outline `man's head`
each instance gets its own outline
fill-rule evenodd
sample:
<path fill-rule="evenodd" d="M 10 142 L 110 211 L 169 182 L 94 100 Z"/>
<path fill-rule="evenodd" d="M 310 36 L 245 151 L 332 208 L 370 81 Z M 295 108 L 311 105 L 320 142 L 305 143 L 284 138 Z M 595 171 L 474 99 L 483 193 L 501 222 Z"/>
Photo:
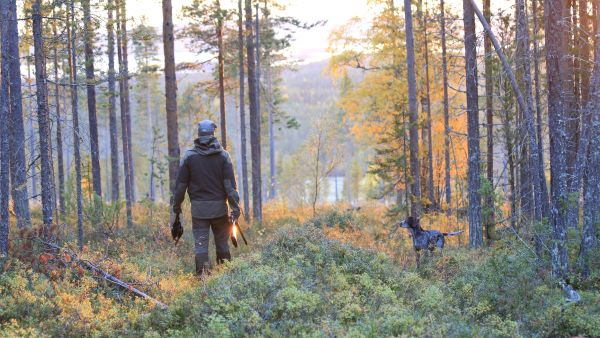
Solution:
<path fill-rule="evenodd" d="M 217 127 L 217 125 L 213 122 L 212 121 L 207 119 L 202 121 L 198 123 L 198 136 L 214 136 L 214 133 Z"/>

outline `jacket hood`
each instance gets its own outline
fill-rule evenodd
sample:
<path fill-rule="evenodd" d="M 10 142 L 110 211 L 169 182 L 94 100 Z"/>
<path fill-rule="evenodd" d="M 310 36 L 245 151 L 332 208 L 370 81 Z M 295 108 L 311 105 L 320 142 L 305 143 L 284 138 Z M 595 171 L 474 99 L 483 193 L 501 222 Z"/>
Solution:
<path fill-rule="evenodd" d="M 193 151 L 199 154 L 204 155 L 210 155 L 220 153 L 224 150 L 223 149 L 216 137 L 212 136 L 202 136 L 194 140 L 194 146 Z"/>

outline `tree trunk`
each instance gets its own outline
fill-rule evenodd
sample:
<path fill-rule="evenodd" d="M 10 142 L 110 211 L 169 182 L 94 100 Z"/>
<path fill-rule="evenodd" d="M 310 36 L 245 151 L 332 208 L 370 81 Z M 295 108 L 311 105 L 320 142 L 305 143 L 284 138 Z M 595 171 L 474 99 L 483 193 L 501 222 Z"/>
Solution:
<path fill-rule="evenodd" d="M 445 197 L 448 210 L 451 210 L 451 192 L 450 169 L 451 164 L 450 161 L 450 137 L 449 114 L 448 82 L 447 57 L 445 18 L 444 0 L 440 0 L 440 20 L 441 32 L 442 54 L 442 64 L 443 86 L 443 99 L 444 121 L 444 142 L 445 176 Z"/>
<path fill-rule="evenodd" d="M 466 83 L 467 105 L 468 133 L 468 191 L 469 207 L 468 211 L 469 225 L 469 239 L 471 247 L 479 247 L 483 245 L 483 239 L 481 217 L 480 176 L 479 122 L 477 75 L 476 44 L 476 37 L 474 13 L 474 9 L 472 3 L 468 0 L 463 0 L 465 58 L 466 66 Z"/>
<path fill-rule="evenodd" d="M 425 88 L 425 96 L 422 100 L 422 105 L 426 115 L 426 119 L 423 128 L 423 140 L 427 148 L 426 165 L 425 164 L 427 177 L 426 183 L 427 193 L 430 206 L 434 209 L 436 209 L 436 204 L 434 196 L 433 173 L 433 158 L 432 143 L 431 120 L 431 107 L 429 73 L 429 58 L 426 13 L 424 16 L 422 5 L 422 0 L 419 0 L 419 5 L 418 14 L 423 36 L 423 45 Z"/>
<path fill-rule="evenodd" d="M 42 26 L 42 16 L 40 12 L 41 0 L 37 0 L 33 3 L 32 10 L 32 20 L 35 55 L 36 85 L 37 111 L 39 131 L 39 139 L 41 166 L 41 179 L 42 213 L 44 228 L 44 234 L 47 235 L 48 228 L 53 222 L 54 200 L 55 194 L 53 178 L 53 165 L 52 154 L 51 131 L 48 103 L 47 76 L 46 71 L 46 57 L 44 49 Z"/>
<path fill-rule="evenodd" d="M 247 158 L 246 124 L 245 103 L 245 88 L 244 83 L 245 79 L 244 70 L 245 65 L 244 62 L 244 42 L 243 21 L 242 0 L 238 0 L 238 48 L 239 62 L 240 106 L 240 131 L 241 137 L 240 141 L 241 149 L 242 183 L 242 195 L 244 207 L 244 217 L 247 222 L 249 219 L 250 203 L 248 181 Z"/>
<path fill-rule="evenodd" d="M 10 166 L 9 123 L 0 123 L 0 259 L 7 258 L 9 247 L 9 227 L 10 223 L 9 214 L 9 204 L 10 192 L 9 188 Z M 9 86 L 10 86 L 9 39 L 9 1 L 1 1 L 0 6 L 1 62 L 0 104 L 0 121 L 9 121 L 10 117 Z"/>
<path fill-rule="evenodd" d="M 270 50 L 266 50 L 265 76 L 267 84 L 266 96 L 267 96 L 268 125 L 269 139 L 269 165 L 270 169 L 269 196 L 271 199 L 276 197 L 277 181 L 277 173 L 276 162 L 275 147 L 274 124 L 274 106 L 273 99 L 272 76 L 272 64 Z M 268 17 L 269 11 L 267 7 L 267 1 L 264 2 L 265 16 L 265 24 L 267 29 L 271 30 L 270 22 Z"/>
<path fill-rule="evenodd" d="M 119 176 L 118 136 L 116 110 L 116 95 L 117 97 L 115 82 L 115 66 L 114 62 L 115 52 L 114 21 L 113 15 L 114 9 L 114 5 L 113 0 L 108 0 L 107 9 L 108 13 L 107 30 L 108 58 L 108 104 L 109 122 L 110 144 L 111 172 L 112 183 L 111 188 L 111 201 L 114 202 L 118 201 L 120 197 Z"/>
<path fill-rule="evenodd" d="M 10 101 L 11 105 L 10 109 L 9 132 L 11 191 L 18 228 L 26 228 L 31 227 L 31 223 L 27 187 L 27 178 L 25 152 L 25 135 L 23 121 L 22 102 L 20 57 L 19 52 L 19 40 L 16 5 L 16 1 L 8 1 L 8 51 L 10 66 L 9 72 L 10 84 Z"/>
<path fill-rule="evenodd" d="M 73 141 L 74 157 L 76 176 L 76 194 L 77 216 L 78 242 L 78 247 L 82 250 L 84 237 L 83 230 L 83 217 L 82 194 L 82 188 L 81 183 L 82 179 L 81 170 L 80 141 L 78 103 L 77 78 L 76 55 L 76 34 L 77 26 L 75 18 L 75 8 L 74 4 L 75 0 L 71 0 L 70 5 L 70 22 L 67 26 L 69 41 L 68 49 L 69 53 L 70 82 L 71 94 L 72 121 L 73 135 Z"/>
<path fill-rule="evenodd" d="M 258 169 L 258 173 L 257 177 L 259 182 L 260 191 L 258 195 L 259 197 L 261 220 L 262 218 L 263 186 L 262 175 L 262 145 L 260 141 L 262 135 L 261 131 L 262 123 L 261 98 L 261 44 L 260 39 L 261 35 L 259 14 L 259 2 L 257 1 L 255 5 L 255 34 L 256 42 L 255 46 L 256 56 L 256 97 L 257 113 L 254 118 L 254 123 L 257 134 L 257 145 L 256 154 Z"/>
<path fill-rule="evenodd" d="M 28 54 L 25 59 L 26 59 L 27 76 L 28 116 L 27 120 L 29 151 L 29 163 L 27 167 L 31 169 L 31 191 L 32 195 L 31 199 L 35 200 L 39 200 L 38 183 L 38 176 L 36 164 L 38 159 L 36 156 L 36 142 L 35 132 L 33 124 L 34 109 L 33 98 L 34 96 L 33 91 L 31 71 L 30 50 L 28 50 Z"/>
<path fill-rule="evenodd" d="M 166 113 L 169 166 L 169 183 L 171 194 L 174 190 L 178 170 L 180 155 L 178 129 L 177 106 L 177 84 L 175 67 L 173 22 L 172 17 L 172 7 L 171 0 L 162 0 L 163 24 L 163 41 L 165 64 L 164 72 L 165 78 Z"/>
<path fill-rule="evenodd" d="M 128 48 L 128 35 L 127 28 L 126 5 L 126 0 L 120 0 L 121 8 L 120 16 L 121 30 L 121 38 L 122 68 L 121 73 L 123 84 L 123 90 L 121 94 L 123 98 L 125 117 L 123 122 L 126 122 L 127 141 L 128 171 L 130 188 L 130 195 L 132 203 L 136 201 L 135 186 L 134 164 L 133 157 L 133 143 L 131 121 L 131 110 L 129 90 Z"/>
<path fill-rule="evenodd" d="M 536 123 L 538 159 L 540 163 L 539 174 L 541 181 L 542 198 L 545 199 L 542 201 L 543 215 L 547 216 L 549 215 L 548 192 L 545 170 L 544 151 L 543 143 L 542 124 L 541 92 L 541 83 L 539 77 L 540 72 L 539 59 L 540 56 L 539 51 L 538 40 L 536 36 L 534 36 L 533 43 L 534 75 L 535 90 L 536 110 Z M 537 6 L 537 0 L 532 0 L 533 31 L 537 33 L 539 29 L 538 25 Z"/>
<path fill-rule="evenodd" d="M 409 120 L 410 128 L 409 132 L 410 142 L 410 152 L 411 186 L 411 215 L 417 218 L 420 216 L 421 210 L 420 175 L 418 128 L 418 120 L 417 97 L 415 67 L 415 60 L 414 43 L 411 4 L 410 0 L 404 0 L 405 20 L 407 64 L 408 80 Z"/>
<path fill-rule="evenodd" d="M 489 186 L 494 187 L 494 155 L 493 126 L 493 97 L 492 50 L 491 42 L 488 35 L 484 35 L 484 45 L 485 61 L 484 65 L 485 79 L 486 113 L 486 135 L 487 147 L 486 160 L 487 178 Z M 490 242 L 495 239 L 495 208 L 493 194 L 489 194 L 485 199 L 486 207 L 488 210 L 485 222 L 486 239 Z M 483 14 L 487 21 L 491 23 L 491 0 L 484 0 Z"/>
<path fill-rule="evenodd" d="M 101 176 L 99 156 L 98 131 L 96 108 L 96 100 L 94 60 L 94 54 L 93 47 L 94 38 L 93 23 L 90 10 L 90 0 L 83 0 L 81 4 L 83 9 L 84 17 L 84 45 L 85 63 L 86 77 L 87 99 L 90 140 L 90 151 L 92 171 L 92 180 L 94 193 L 100 197 L 102 196 L 101 187 Z"/>
<path fill-rule="evenodd" d="M 223 21 L 220 4 L 220 0 L 217 0 L 216 3 L 217 9 L 219 12 L 218 14 L 216 31 L 218 44 L 218 55 L 219 89 L 220 111 L 221 139 L 221 143 L 224 149 L 228 148 L 227 147 L 227 130 L 225 98 L 224 77 L 225 70 L 224 67 L 224 58 L 223 35 Z"/>
<path fill-rule="evenodd" d="M 590 116 L 591 123 L 586 123 L 589 127 L 590 131 L 588 135 L 582 136 L 589 140 L 589 158 L 586 166 L 586 178 L 587 180 L 584 191 L 584 213 L 582 237 L 580 249 L 580 260 L 585 277 L 589 275 L 590 271 L 591 260 L 590 253 L 598 247 L 598 238 L 600 219 L 600 211 L 597 206 L 600 205 L 600 96 L 600 39 L 597 28 L 600 20 L 600 0 L 594 0 L 595 28 L 595 34 L 594 69 L 592 74 L 591 85 L 587 103 L 585 107 L 585 113 Z"/>
<path fill-rule="evenodd" d="M 551 250 L 551 256 L 552 270 L 555 276 L 561 277 L 565 275 L 568 269 L 568 259 L 566 247 L 567 233 L 567 215 L 565 205 L 568 201 L 567 145 L 568 136 L 567 123 L 567 114 L 564 100 L 565 90 L 563 83 L 565 69 L 566 45 L 565 0 L 545 0 L 545 24 L 546 62 L 548 89 L 548 109 L 549 121 L 551 174 L 552 186 L 551 191 L 552 201 L 550 222 L 552 226 L 553 238 Z"/>
<path fill-rule="evenodd" d="M 117 49 L 119 68 L 119 90 L 121 126 L 122 146 L 124 169 L 124 182 L 126 202 L 126 215 L 128 228 L 133 228 L 132 211 L 132 203 L 133 199 L 132 192 L 131 173 L 130 169 L 131 165 L 129 154 L 129 149 L 130 145 L 128 135 L 127 113 L 128 97 L 126 94 L 128 90 L 125 78 L 127 75 L 124 64 L 123 45 L 123 27 L 121 23 L 122 9 L 124 0 L 117 0 L 116 5 L 117 39 Z"/>
<path fill-rule="evenodd" d="M 260 130 L 258 129 L 257 122 L 260 122 L 260 118 L 258 98 L 257 68 L 255 47 L 253 27 L 252 6 L 251 0 L 245 0 L 245 12 L 246 18 L 245 22 L 246 34 L 246 40 L 248 76 L 249 97 L 250 117 L 250 139 L 251 143 L 252 173 L 252 184 L 253 218 L 260 222 L 262 218 L 261 193 L 260 160 Z"/>
<path fill-rule="evenodd" d="M 57 195 L 59 203 L 59 208 L 60 216 L 64 222 L 65 214 L 65 201 L 64 196 L 65 192 L 64 173 L 63 144 L 61 112 L 60 99 L 60 90 L 58 70 L 59 69 L 58 60 L 58 37 L 56 23 L 53 21 L 52 26 L 53 36 L 56 41 L 53 45 L 54 76 L 55 113 L 56 115 L 56 140 L 57 154 L 58 186 L 59 184 Z M 58 217 L 56 221 L 61 221 Z"/>
<path fill-rule="evenodd" d="M 579 86 L 579 56 L 577 50 L 578 29 L 577 22 L 577 0 L 567 0 L 565 6 L 566 22 L 565 33 L 566 39 L 565 56 L 569 59 L 565 60 L 564 66 L 569 67 L 562 73 L 563 89 L 563 101 L 565 105 L 566 119 L 566 129 L 567 182 L 567 193 L 570 198 L 566 208 L 567 210 L 566 222 L 567 226 L 577 228 L 579 221 L 579 187 L 576 186 L 576 180 L 575 176 L 578 169 L 576 165 L 580 132 L 580 106 L 578 90 Z"/>

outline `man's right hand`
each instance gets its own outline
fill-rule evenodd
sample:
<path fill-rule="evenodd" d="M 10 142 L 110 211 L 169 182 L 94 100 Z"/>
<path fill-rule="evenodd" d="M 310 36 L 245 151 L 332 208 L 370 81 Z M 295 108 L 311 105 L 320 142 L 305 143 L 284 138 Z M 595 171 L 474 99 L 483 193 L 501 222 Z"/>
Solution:
<path fill-rule="evenodd" d="M 234 223 L 239 219 L 240 215 L 240 211 L 239 209 L 237 210 L 232 210 L 230 214 L 230 220 Z"/>

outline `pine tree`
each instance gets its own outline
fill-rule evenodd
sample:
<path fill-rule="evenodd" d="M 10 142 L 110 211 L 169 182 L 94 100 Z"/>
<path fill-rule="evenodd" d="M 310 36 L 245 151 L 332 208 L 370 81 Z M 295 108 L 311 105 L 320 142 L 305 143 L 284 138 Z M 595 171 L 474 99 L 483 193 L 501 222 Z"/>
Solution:
<path fill-rule="evenodd" d="M 41 176 L 42 214 L 44 226 L 47 227 L 53 224 L 53 216 L 55 191 L 54 187 L 51 132 L 48 102 L 47 76 L 46 71 L 46 56 L 44 47 L 42 27 L 41 0 L 37 0 L 33 3 L 32 10 L 33 33 L 35 56 L 36 84 L 37 110 L 39 133 L 39 144 L 41 164 Z"/>

